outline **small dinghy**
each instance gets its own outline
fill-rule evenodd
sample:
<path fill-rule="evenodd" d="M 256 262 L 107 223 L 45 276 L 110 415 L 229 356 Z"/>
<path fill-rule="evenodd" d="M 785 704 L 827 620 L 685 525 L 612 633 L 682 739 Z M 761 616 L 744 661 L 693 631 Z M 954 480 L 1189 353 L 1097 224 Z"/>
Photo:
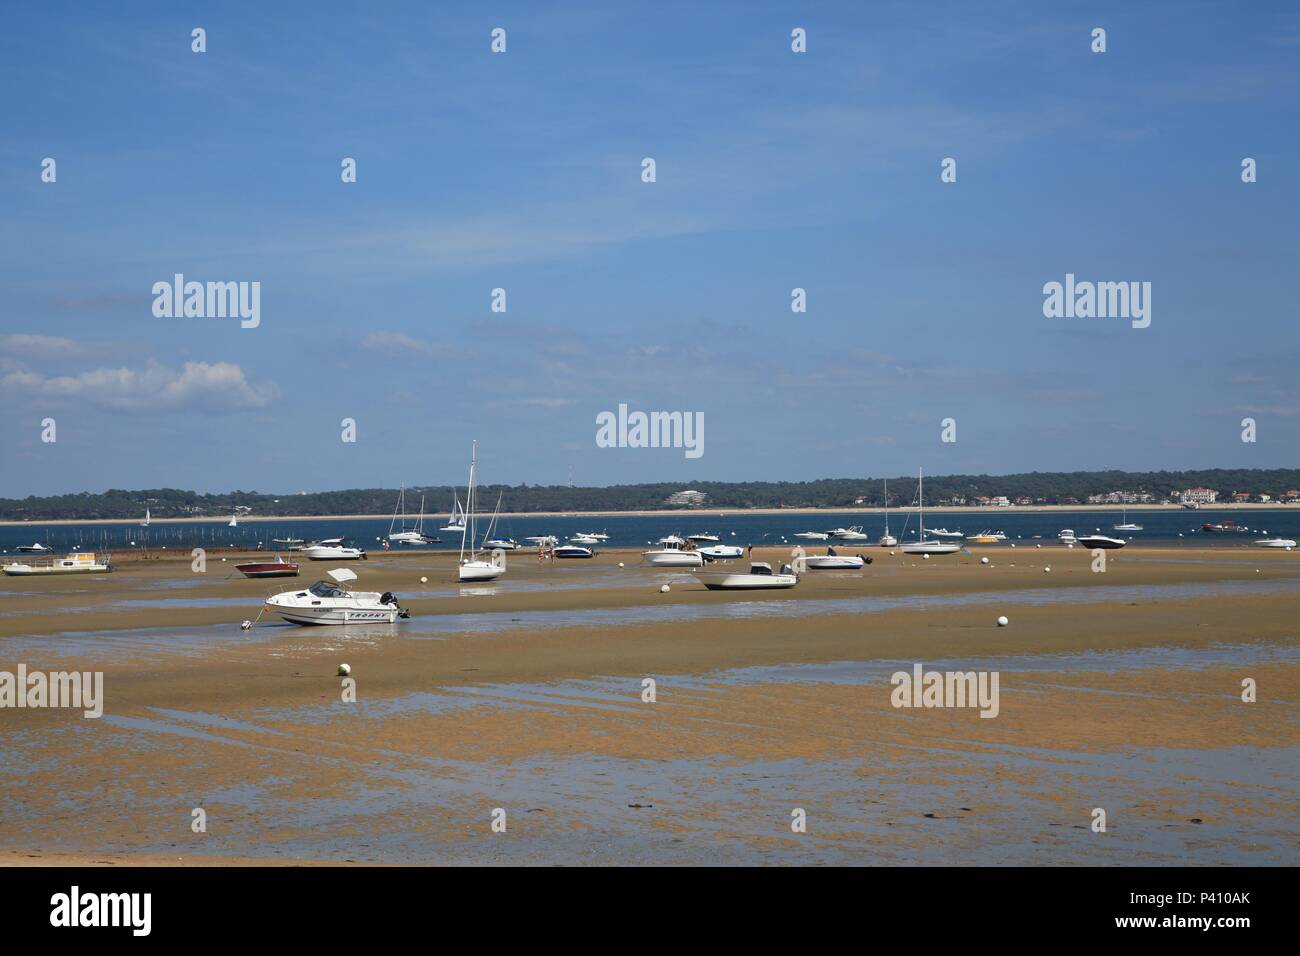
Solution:
<path fill-rule="evenodd" d="M 770 564 L 763 562 L 753 562 L 748 573 L 732 572 L 697 572 L 696 576 L 709 590 L 735 590 L 778 589 L 793 588 L 798 582 L 798 576 L 787 566 L 783 566 L 779 574 L 774 573 Z"/>
<path fill-rule="evenodd" d="M 398 605 L 396 597 L 391 593 L 349 591 L 340 586 L 346 582 L 358 579 L 356 573 L 347 568 L 339 568 L 327 572 L 334 581 L 317 581 L 306 590 L 284 592 L 267 598 L 264 609 L 277 613 L 285 620 L 298 625 L 343 625 L 357 623 L 393 623 L 399 618 L 409 618 L 409 612 Z"/>

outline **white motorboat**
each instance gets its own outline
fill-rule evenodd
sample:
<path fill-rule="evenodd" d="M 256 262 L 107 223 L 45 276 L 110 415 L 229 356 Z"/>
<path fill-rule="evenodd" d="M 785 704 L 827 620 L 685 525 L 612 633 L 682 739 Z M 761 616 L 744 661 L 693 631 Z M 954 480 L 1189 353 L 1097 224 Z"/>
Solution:
<path fill-rule="evenodd" d="M 1072 545 L 1078 543 L 1074 530 L 1070 529 L 1064 529 L 1059 533 L 1058 537 L 1061 542 L 1068 545 Z"/>
<path fill-rule="evenodd" d="M 938 538 L 947 538 L 960 539 L 964 537 L 963 533 L 959 531 L 950 531 L 945 528 L 937 528 L 933 529 L 923 529 L 926 534 L 932 535 Z"/>
<path fill-rule="evenodd" d="M 490 557 L 484 557 L 475 543 L 477 534 L 477 522 L 474 504 L 474 495 L 477 477 L 476 454 L 478 444 L 473 441 L 467 495 L 463 517 L 462 537 L 458 568 L 458 581 L 463 582 L 478 582 L 494 580 L 506 572 L 504 549 L 496 549 Z M 484 539 L 490 535 L 495 525 L 495 512 Z"/>
<path fill-rule="evenodd" d="M 1275 548 L 1287 550 L 1293 550 L 1297 545 L 1296 540 L 1277 537 L 1257 540 L 1254 543 L 1255 546 L 1267 548 Z"/>
<path fill-rule="evenodd" d="M 30 545 L 21 545 L 16 548 L 17 553 L 36 554 L 45 554 L 52 553 L 53 549 L 42 543 L 37 542 Z"/>
<path fill-rule="evenodd" d="M 281 546 L 286 550 L 301 550 L 301 546 L 305 543 L 304 539 L 292 538 L 286 538 L 280 539 L 272 539 L 272 543 Z"/>
<path fill-rule="evenodd" d="M 350 545 L 343 538 L 334 538 L 312 543 L 302 549 L 302 553 L 308 558 L 315 561 L 338 560 L 366 560 L 368 556 L 364 550 Z"/>
<path fill-rule="evenodd" d="M 554 547 L 553 552 L 556 559 L 586 559 L 594 557 L 595 552 L 591 548 L 570 544 Z"/>
<path fill-rule="evenodd" d="M 601 543 L 601 539 L 593 535 L 585 534 L 581 533 L 570 538 L 571 543 L 582 545 L 592 545 Z"/>
<path fill-rule="evenodd" d="M 673 534 L 659 540 L 660 548 L 641 553 L 645 563 L 653 567 L 703 567 L 704 558 L 700 551 L 686 548 L 687 542 Z"/>
<path fill-rule="evenodd" d="M 278 614 L 287 621 L 301 625 L 343 625 L 355 623 L 393 623 L 399 618 L 409 617 L 409 612 L 400 607 L 393 593 L 349 591 L 340 586 L 347 581 L 356 580 L 356 574 L 346 567 L 327 572 L 334 582 L 318 581 L 305 590 L 282 592 L 265 600 L 265 608 Z"/>
<path fill-rule="evenodd" d="M 863 568 L 868 560 L 862 556 L 839 555 L 829 548 L 826 555 L 808 555 L 801 558 L 798 563 L 809 570 L 855 570 Z"/>
<path fill-rule="evenodd" d="M 884 533 L 878 541 L 878 546 L 883 547 L 896 547 L 898 543 L 898 539 L 891 535 L 889 531 L 888 518 L 888 503 L 887 478 L 884 482 L 884 508 L 885 522 Z"/>
<path fill-rule="evenodd" d="M 84 573 L 107 573 L 113 569 L 107 560 L 99 561 L 94 552 L 81 552 L 60 558 L 38 563 L 15 562 L 0 568 L 4 574 L 12 576 L 27 576 Z"/>
<path fill-rule="evenodd" d="M 942 555 L 960 552 L 962 546 L 954 542 L 935 540 L 926 540 L 923 532 L 919 540 L 915 542 L 904 543 L 901 547 L 902 553 L 910 555 Z M 918 501 L 919 525 L 924 533 L 923 480 L 922 471 L 918 469 Z"/>
<path fill-rule="evenodd" d="M 609 536 L 608 533 L 600 532 L 580 532 L 571 540 L 575 540 L 580 537 L 590 538 L 602 542 L 608 540 Z"/>
<path fill-rule="evenodd" d="M 1117 549 L 1122 548 L 1128 543 L 1124 540 L 1099 534 L 1090 534 L 1076 537 L 1075 543 L 1089 549 Z"/>
<path fill-rule="evenodd" d="M 707 547 L 699 548 L 698 552 L 707 560 L 730 560 L 742 558 L 745 550 L 739 546 L 729 545 L 713 545 Z"/>
<path fill-rule="evenodd" d="M 512 539 L 493 538 L 489 539 L 484 542 L 484 549 L 491 550 L 513 551 L 519 549 L 519 544 Z"/>
<path fill-rule="evenodd" d="M 853 541 L 859 541 L 868 540 L 868 535 L 864 533 L 861 526 L 852 526 L 848 528 L 838 528 L 828 532 L 831 538 L 838 540 Z"/>
<path fill-rule="evenodd" d="M 719 537 L 711 533 L 702 532 L 688 536 L 686 539 L 698 543 L 716 543 L 720 541 Z"/>
<path fill-rule="evenodd" d="M 763 562 L 753 562 L 748 573 L 736 572 L 697 572 L 696 577 L 710 590 L 721 590 L 785 589 L 794 587 L 798 582 L 798 577 L 787 565 L 781 569 L 781 573 L 774 574 L 770 564 Z"/>
<path fill-rule="evenodd" d="M 824 541 L 829 539 L 830 535 L 825 532 L 802 532 L 793 534 L 794 537 L 809 540 L 815 540 Z"/>
<path fill-rule="evenodd" d="M 525 538 L 526 542 L 540 547 L 549 546 L 554 546 L 558 544 L 559 540 L 556 536 L 545 535 L 547 536 L 534 536 Z"/>

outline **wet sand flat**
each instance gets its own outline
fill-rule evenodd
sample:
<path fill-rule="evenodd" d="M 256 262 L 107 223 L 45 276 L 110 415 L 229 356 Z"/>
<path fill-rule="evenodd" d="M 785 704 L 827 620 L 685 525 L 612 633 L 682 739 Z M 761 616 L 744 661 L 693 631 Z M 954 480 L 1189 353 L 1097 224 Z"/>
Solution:
<path fill-rule="evenodd" d="M 0 668 L 104 670 L 105 717 L 90 721 L 68 711 L 0 709 L 0 863 L 71 859 L 112 863 L 295 861 L 379 863 L 1092 863 L 1295 863 L 1300 842 L 1293 811 L 1300 785 L 1299 557 L 1281 552 L 1124 550 L 1097 574 L 1083 549 L 993 548 L 930 562 L 865 548 L 875 562 L 861 573 L 808 574 L 795 590 L 768 594 L 706 592 L 685 573 L 636 568 L 630 551 L 552 568 L 522 554 L 492 587 L 463 588 L 449 580 L 454 564 L 447 554 L 388 556 L 357 566 L 364 587 L 410 595 L 413 621 L 390 628 L 295 628 L 266 621 L 243 633 L 265 594 L 311 583 L 323 564 L 286 583 L 192 575 L 187 562 L 139 562 L 97 579 L 4 580 L 0 606 Z M 974 708 L 896 709 L 888 676 L 916 661 L 931 669 L 994 669 L 1000 676 L 999 716 L 985 720 Z M 352 665 L 357 702 L 342 702 L 338 663 Z M 206 810 L 207 833 L 190 831 L 193 808 Z M 795 808 L 807 812 L 807 833 L 790 830 Z M 1259 687 L 1255 704 L 1240 700 L 1244 678 Z M 506 833 L 491 830 L 494 809 L 506 811 Z M 1097 807 L 1106 810 L 1107 832 L 1090 828 Z M 643 679 L 655 680 L 655 702 L 642 701 Z M 181 594 L 195 604 L 151 604 Z"/>

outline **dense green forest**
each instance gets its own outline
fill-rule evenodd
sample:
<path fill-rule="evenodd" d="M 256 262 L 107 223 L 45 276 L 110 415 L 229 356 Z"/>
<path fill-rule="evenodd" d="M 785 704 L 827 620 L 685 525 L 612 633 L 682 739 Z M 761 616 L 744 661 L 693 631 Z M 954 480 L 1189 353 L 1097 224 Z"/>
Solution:
<path fill-rule="evenodd" d="M 478 498 L 489 511 L 500 493 L 503 512 L 597 512 L 639 510 L 671 510 L 667 497 L 688 487 L 708 495 L 706 508 L 728 510 L 789 507 L 850 508 L 862 498 L 861 507 L 884 504 L 882 478 L 840 478 L 803 482 L 697 482 L 687 485 L 662 483 L 595 487 L 545 486 L 483 486 Z M 239 508 L 257 516 L 372 514 L 392 513 L 397 489 L 356 489 L 305 494 L 269 494 L 246 490 L 214 495 L 166 488 L 131 491 L 115 490 L 23 499 L 0 499 L 0 520 L 138 519 L 148 506 L 153 517 L 166 518 L 229 515 Z M 1014 500 L 1024 497 L 1043 504 L 1073 504 L 1112 491 L 1147 492 L 1162 502 L 1175 490 L 1201 486 L 1219 491 L 1221 498 L 1234 492 L 1265 493 L 1276 499 L 1288 490 L 1300 488 L 1300 469 L 1252 470 L 1215 470 L 1202 471 L 1030 473 L 1000 476 L 956 475 L 926 477 L 926 503 L 937 505 L 949 499 L 1002 495 Z M 415 510 L 423 493 L 429 514 L 445 514 L 451 509 L 453 490 L 449 485 L 407 489 L 409 509 Z M 891 505 L 909 504 L 915 498 L 915 476 L 889 477 Z"/>

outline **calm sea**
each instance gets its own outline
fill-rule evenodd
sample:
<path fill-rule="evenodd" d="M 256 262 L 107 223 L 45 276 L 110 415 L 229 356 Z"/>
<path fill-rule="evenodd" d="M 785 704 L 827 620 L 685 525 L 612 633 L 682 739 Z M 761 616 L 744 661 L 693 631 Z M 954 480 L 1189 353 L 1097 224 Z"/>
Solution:
<path fill-rule="evenodd" d="M 972 534 L 987 530 L 1003 530 L 1011 541 L 1040 539 L 1054 542 L 1062 529 L 1070 528 L 1081 534 L 1099 531 L 1140 544 L 1212 546 L 1241 546 L 1266 535 L 1300 539 L 1300 506 L 1270 510 L 1207 509 L 1198 511 L 1129 512 L 1128 520 L 1145 526 L 1142 532 L 1114 532 L 1112 526 L 1124 520 L 1119 512 L 1026 512 L 992 510 L 975 513 L 930 512 L 925 525 Z M 145 548 L 187 549 L 199 546 L 276 549 L 273 539 L 346 537 L 367 549 L 378 549 L 389 528 L 390 519 L 344 520 L 325 518 L 300 521 L 245 522 L 235 528 L 213 523 L 156 523 L 145 529 L 135 522 L 107 525 L 43 525 L 38 522 L 0 528 L 0 552 L 12 554 L 17 546 L 39 541 L 57 550 Z M 523 542 L 527 536 L 554 535 L 563 540 L 580 532 L 604 532 L 609 534 L 608 547 L 641 547 L 673 532 L 682 536 L 703 532 L 715 534 L 725 543 L 743 545 L 804 544 L 794 533 L 860 525 L 873 543 L 884 530 L 884 516 L 843 513 L 768 515 L 712 512 L 707 514 L 600 517 L 581 516 L 542 518 L 501 517 L 496 534 Z M 890 531 L 902 540 L 914 539 L 917 527 L 916 517 L 891 512 Z M 446 518 L 426 519 L 425 531 L 442 537 L 440 548 L 459 548 L 461 534 L 436 531 Z M 1234 520 L 1247 532 L 1207 534 L 1199 529 L 1204 522 Z M 864 547 L 867 543 L 843 542 L 845 547 Z"/>

